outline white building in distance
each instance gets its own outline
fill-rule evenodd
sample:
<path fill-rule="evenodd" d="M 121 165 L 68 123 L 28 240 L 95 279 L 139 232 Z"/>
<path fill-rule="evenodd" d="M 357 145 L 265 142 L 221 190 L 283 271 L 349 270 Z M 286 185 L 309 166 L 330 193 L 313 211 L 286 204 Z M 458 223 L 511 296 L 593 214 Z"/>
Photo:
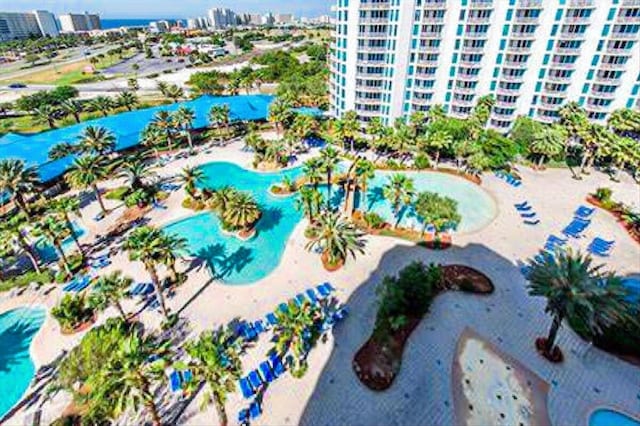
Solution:
<path fill-rule="evenodd" d="M 0 12 L 0 41 L 7 41 L 27 38 L 31 37 L 50 36 L 56 36 L 59 34 L 58 27 L 53 14 L 46 11 L 39 10 L 31 12 Z"/>
<path fill-rule="evenodd" d="M 238 25 L 238 17 L 235 12 L 230 9 L 226 8 L 213 8 L 208 11 L 208 15 L 210 26 L 214 29 L 223 29 L 231 27 L 234 27 Z"/>
<path fill-rule="evenodd" d="M 406 117 L 415 111 L 427 111 L 431 105 L 440 104 L 453 116 L 467 117 L 481 95 L 492 95 L 496 100 L 489 123 L 492 128 L 507 131 L 518 115 L 526 115 L 545 122 L 557 121 L 559 109 L 569 101 L 575 101 L 585 108 L 590 119 L 601 122 L 615 109 L 637 107 L 640 101 L 640 0 L 338 0 L 336 9 L 337 21 L 334 41 L 332 45 L 330 90 L 331 112 L 337 116 L 354 109 L 363 122 L 379 116 L 387 125 L 399 117 Z"/>
<path fill-rule="evenodd" d="M 61 30 L 63 32 L 84 32 L 102 29 L 99 15 L 86 13 L 82 14 L 75 14 L 71 13 L 60 15 L 59 20 L 60 18 Z"/>

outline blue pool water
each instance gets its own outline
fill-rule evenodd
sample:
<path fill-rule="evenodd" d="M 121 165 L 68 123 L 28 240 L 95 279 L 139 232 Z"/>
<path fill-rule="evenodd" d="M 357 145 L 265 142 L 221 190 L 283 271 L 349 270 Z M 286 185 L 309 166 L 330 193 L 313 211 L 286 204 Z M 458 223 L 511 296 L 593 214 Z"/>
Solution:
<path fill-rule="evenodd" d="M 52 262 L 58 260 L 58 255 L 55 249 L 45 238 L 40 238 L 35 245 L 35 249 L 39 258 L 46 262 Z M 71 237 L 67 237 L 62 244 L 62 248 L 66 254 L 77 250 L 75 243 Z M 85 234 L 85 229 L 77 222 L 72 222 L 72 227 L 77 238 L 79 238 Z"/>
<path fill-rule="evenodd" d="M 157 112 L 161 110 L 173 111 L 182 105 L 192 108 L 195 112 L 194 128 L 199 128 L 208 125 L 208 113 L 212 106 L 225 104 L 229 106 L 231 120 L 261 120 L 267 117 L 269 104 L 273 100 L 273 96 L 267 95 L 215 96 L 203 96 L 194 100 L 116 114 L 105 117 L 87 121 L 77 124 L 32 135 L 26 135 L 10 133 L 0 138 L 0 160 L 8 158 L 23 159 L 27 165 L 37 167 L 41 180 L 46 181 L 53 179 L 63 173 L 73 161 L 72 156 L 50 162 L 48 155 L 50 149 L 58 143 L 65 142 L 76 143 L 78 137 L 87 126 L 103 126 L 112 132 L 116 138 L 116 149 L 121 150 L 137 145 L 142 131 L 149 123 Z"/>
<path fill-rule="evenodd" d="M 19 308 L 0 315 L 0 396 L 0 417 L 6 413 L 12 406 L 18 402 L 26 390 L 35 373 L 34 366 L 30 357 L 29 349 L 34 336 L 38 331 L 44 321 L 46 313 L 44 309 L 36 308 Z"/>
<path fill-rule="evenodd" d="M 295 226 L 303 215 L 294 208 L 295 197 L 275 197 L 269 194 L 268 190 L 272 184 L 281 182 L 285 176 L 294 179 L 301 174 L 300 168 L 274 173 L 256 173 L 230 163 L 214 162 L 201 167 L 206 176 L 203 187 L 215 189 L 225 185 L 230 185 L 241 191 L 250 191 L 262 208 L 263 215 L 256 226 L 257 234 L 253 239 L 245 242 L 221 232 L 220 221 L 214 213 L 207 212 L 199 214 L 169 225 L 164 229 L 187 239 L 191 254 L 204 259 L 213 275 L 229 284 L 237 284 L 254 282 L 268 275 L 279 263 L 287 241 Z"/>
<path fill-rule="evenodd" d="M 244 169 L 232 163 L 214 162 L 201 167 L 205 175 L 203 186 L 212 190 L 229 184 L 239 190 L 251 192 L 261 207 L 263 214 L 256 227 L 257 233 L 253 239 L 244 242 L 235 237 L 222 232 L 219 220 L 214 213 L 204 212 L 167 225 L 164 229 L 187 239 L 190 254 L 204 260 L 213 276 L 230 284 L 239 284 L 255 282 L 265 277 L 278 265 L 288 239 L 296 225 L 302 217 L 302 213 L 295 209 L 295 197 L 274 197 L 268 191 L 271 185 L 281 182 L 285 176 L 295 180 L 303 171 L 299 168 L 273 173 L 259 173 Z M 473 231 L 487 224 L 495 215 L 495 206 L 492 199 L 482 190 L 463 179 L 435 173 L 409 173 L 415 181 L 416 191 L 435 191 L 458 200 L 462 217 L 459 231 Z M 381 188 L 391 173 L 377 172 L 376 176 L 370 183 L 367 200 L 367 207 L 393 222 L 393 214 L 390 204 L 381 197 Z M 402 224 L 421 226 L 409 210 L 403 213 Z M 338 205 L 343 195 L 335 185 L 331 201 L 333 205 Z"/>
<path fill-rule="evenodd" d="M 476 185 L 461 178 L 440 173 L 424 172 L 401 172 L 413 179 L 416 194 L 425 191 L 435 192 L 458 201 L 458 209 L 462 218 L 456 230 L 458 232 L 474 232 L 486 226 L 496 215 L 496 205 L 492 198 L 483 190 Z M 365 204 L 362 209 L 375 212 L 383 217 L 387 222 L 395 224 L 398 219 L 395 215 L 391 204 L 384 199 L 382 189 L 394 172 L 384 171 L 377 171 L 375 176 L 368 184 L 366 199 L 360 198 Z M 399 211 L 400 226 L 420 230 L 423 226 L 411 206 Z"/>
<path fill-rule="evenodd" d="M 622 413 L 609 409 L 598 409 L 593 412 L 589 418 L 589 426 L 640 426 L 640 420 L 634 419 Z"/>

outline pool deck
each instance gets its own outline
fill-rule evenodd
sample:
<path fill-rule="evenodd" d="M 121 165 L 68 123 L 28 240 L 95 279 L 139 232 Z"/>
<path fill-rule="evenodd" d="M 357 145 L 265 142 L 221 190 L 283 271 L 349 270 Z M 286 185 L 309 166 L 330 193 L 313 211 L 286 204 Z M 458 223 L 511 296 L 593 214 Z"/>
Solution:
<path fill-rule="evenodd" d="M 458 340 L 467 326 L 472 328 L 500 352 L 514 359 L 550 385 L 547 403 L 551 424 L 586 424 L 589 413 L 598 406 L 615 406 L 628 413 L 640 412 L 640 369 L 587 344 L 564 325 L 557 339 L 567 358 L 561 365 L 551 364 L 535 352 L 534 339 L 547 333 L 551 318 L 544 314 L 544 299 L 529 297 L 517 262 L 534 255 L 552 232 L 558 236 L 588 193 L 601 186 L 612 187 L 615 199 L 638 203 L 638 187 L 625 175 L 622 183 L 611 182 L 606 175 L 595 173 L 581 181 L 571 179 L 569 170 L 549 170 L 541 173 L 522 168 L 523 186 L 515 189 L 492 175 L 484 175 L 482 187 L 498 202 L 498 214 L 492 223 L 476 233 L 454 236 L 455 247 L 445 251 L 430 251 L 391 237 L 369 237 L 365 255 L 348 261 L 344 268 L 331 274 L 323 269 L 318 255 L 305 251 L 304 220 L 296 226 L 274 273 L 249 286 L 228 286 L 212 281 L 205 267 L 191 269 L 185 282 L 167 302 L 170 308 L 189 320 L 192 334 L 241 318 L 255 321 L 287 299 L 313 285 L 330 280 L 337 290 L 337 297 L 350 307 L 350 316 L 334 330 L 328 340 L 311 351 L 308 372 L 301 380 L 285 375 L 269 386 L 263 401 L 263 415 L 252 424 L 364 425 L 377 424 L 384 418 L 386 424 L 414 424 L 455 425 L 451 371 Z M 394 274 L 411 260 L 464 264 L 481 270 L 493 280 L 497 291 L 488 297 L 478 298 L 449 293 L 437 298 L 428 313 L 412 335 L 405 350 L 402 369 L 393 386 L 387 392 L 375 393 L 362 386 L 351 369 L 352 355 L 370 335 L 376 314 L 375 287 L 386 274 Z M 571 247 L 584 249 L 596 235 L 617 241 L 611 256 L 600 261 L 623 275 L 640 274 L 640 249 L 608 213 L 598 210 L 581 240 L 570 240 Z M 36 366 L 53 361 L 63 349 L 71 349 L 83 335 L 61 336 L 56 322 L 49 316 L 35 338 L 31 349 Z M 213 148 L 210 153 L 173 161 L 158 172 L 164 176 L 176 175 L 186 165 L 194 166 L 213 161 L 228 161 L 247 167 L 251 162 L 251 154 L 241 151 L 242 142 L 223 148 Z M 161 226 L 194 213 L 179 206 L 185 193 L 181 190 L 170 194 L 166 209 L 154 210 L 148 215 L 153 225 Z M 57 288 L 47 295 L 30 293 L 9 299 L 0 299 L 0 312 L 36 302 L 50 308 L 63 296 Z M 89 232 L 81 239 L 89 243 L 117 219 L 117 211 L 97 224 L 90 219 L 99 211 L 94 201 L 83 209 L 82 223 Z M 120 252 L 101 274 L 120 269 L 139 282 L 150 280 L 140 263 L 130 261 Z M 199 412 L 199 401 L 192 402 L 179 419 L 179 424 L 213 424 L 216 416 L 213 406 Z M 512 204 L 529 199 L 542 222 L 534 228 L 523 224 Z M 243 360 L 246 373 L 255 367 L 270 346 L 265 335 Z M 57 417 L 70 398 L 61 394 L 43 406 L 43 423 Z M 233 424 L 239 409 L 249 405 L 238 392 L 231 395 L 226 408 Z M 150 327 L 160 325 L 160 314 L 144 311 L 139 318 Z M 7 424 L 22 424 L 26 412 L 20 412 Z M 140 309 L 133 301 L 125 301 L 124 309 L 131 312 Z M 98 323 L 117 313 L 111 308 L 99 317 Z M 116 187 L 119 182 L 110 181 L 101 186 Z M 110 208 L 116 206 L 113 201 L 105 200 Z M 187 269 L 188 259 L 178 269 Z"/>

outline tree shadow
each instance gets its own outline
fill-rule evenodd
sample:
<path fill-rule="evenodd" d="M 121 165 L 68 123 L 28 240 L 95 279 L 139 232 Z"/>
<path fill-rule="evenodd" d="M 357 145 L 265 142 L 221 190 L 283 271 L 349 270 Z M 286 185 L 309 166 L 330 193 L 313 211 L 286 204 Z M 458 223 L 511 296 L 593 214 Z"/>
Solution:
<path fill-rule="evenodd" d="M 385 200 L 382 187 L 375 187 L 367 189 L 367 210 L 371 210 L 374 205 Z"/>
<path fill-rule="evenodd" d="M 194 255 L 202 260 L 206 265 L 214 279 L 224 279 L 232 274 L 241 272 L 253 259 L 252 254 L 253 250 L 245 247 L 240 247 L 232 253 L 228 253 L 227 246 L 223 243 L 219 243 L 202 248 Z"/>
<path fill-rule="evenodd" d="M 281 221 L 283 217 L 283 212 L 281 208 L 277 207 L 268 207 L 262 210 L 262 215 L 259 221 L 257 222 L 256 229 L 258 232 L 263 231 L 268 231 L 276 228 Z"/>

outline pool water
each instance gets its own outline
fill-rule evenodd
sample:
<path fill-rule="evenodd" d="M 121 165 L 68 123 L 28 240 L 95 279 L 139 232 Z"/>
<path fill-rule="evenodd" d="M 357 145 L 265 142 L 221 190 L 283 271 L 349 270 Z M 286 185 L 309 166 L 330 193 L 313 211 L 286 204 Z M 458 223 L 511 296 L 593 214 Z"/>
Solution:
<path fill-rule="evenodd" d="M 493 199 L 482 189 L 476 185 L 461 178 L 441 173 L 429 172 L 401 172 L 413 180 L 415 193 L 427 191 L 437 193 L 451 198 L 458 202 L 458 210 L 461 216 L 461 221 L 456 229 L 457 232 L 464 233 L 474 232 L 486 226 L 496 215 L 497 208 Z M 422 229 L 423 225 L 411 206 L 400 209 L 398 216 L 395 215 L 391 204 L 383 197 L 383 187 L 396 172 L 388 171 L 377 171 L 374 178 L 369 181 L 365 199 L 361 195 L 357 200 L 356 206 L 362 210 L 376 212 L 388 223 L 395 224 L 399 219 L 399 225 L 406 228 Z"/>
<path fill-rule="evenodd" d="M 589 426 L 640 426 L 640 420 L 637 420 L 619 412 L 609 409 L 598 409 L 593 412 L 589 418 Z"/>
<path fill-rule="evenodd" d="M 36 370 L 30 357 L 30 346 L 34 336 L 38 331 L 43 323 L 46 315 L 45 310 L 40 308 L 19 308 L 0 314 L 0 396 L 0 417 L 10 410 L 12 406 L 18 402 L 28 387 Z"/>
<path fill-rule="evenodd" d="M 266 276 L 278 265 L 288 239 L 296 225 L 302 217 L 302 213 L 294 208 L 295 196 L 285 197 L 271 196 L 268 190 L 273 184 L 281 182 L 285 176 L 294 179 L 301 175 L 301 169 L 297 168 L 275 173 L 260 173 L 249 171 L 231 163 L 215 162 L 201 167 L 205 174 L 204 187 L 214 189 L 227 185 L 232 186 L 238 190 L 251 192 L 260 206 L 263 214 L 256 227 L 257 235 L 249 241 L 242 241 L 236 237 L 221 232 L 221 224 L 216 214 L 209 212 L 199 214 L 166 226 L 165 230 L 183 237 L 187 239 L 191 255 L 197 256 L 205 261 L 213 276 L 230 284 L 238 284 L 254 282 Z"/>
<path fill-rule="evenodd" d="M 228 185 L 242 191 L 250 191 L 261 207 L 263 214 L 256 227 L 256 236 L 246 242 L 221 231 L 220 221 L 215 213 L 204 212 L 167 225 L 164 230 L 187 239 L 190 255 L 202 259 L 214 277 L 228 284 L 247 284 L 260 280 L 272 272 L 279 263 L 289 237 L 303 214 L 295 209 L 296 196 L 280 197 L 271 195 L 268 190 L 273 184 L 282 182 L 285 177 L 295 179 L 302 175 L 302 168 L 297 168 L 271 173 L 260 173 L 248 170 L 231 163 L 213 162 L 200 167 L 205 176 L 202 186 L 213 190 Z M 489 195 L 473 184 L 456 177 L 434 173 L 405 172 L 413 178 L 416 191 L 434 191 L 458 200 L 462 219 L 458 231 L 474 231 L 488 224 L 495 215 L 495 204 Z M 374 179 L 370 180 L 366 202 L 367 208 L 380 214 L 392 224 L 395 220 L 391 206 L 382 196 L 382 187 L 392 173 L 378 171 Z M 402 211 L 401 225 L 421 228 L 421 225 L 410 208 Z M 337 207 L 344 195 L 338 186 L 333 187 L 331 203 Z"/>
<path fill-rule="evenodd" d="M 37 254 L 40 259 L 45 262 L 53 262 L 58 260 L 58 254 L 55 248 L 50 244 L 46 238 L 40 238 L 34 245 Z M 65 254 L 78 250 L 72 237 L 70 236 L 62 242 L 61 246 Z M 77 222 L 72 222 L 72 228 L 77 238 L 82 237 L 86 232 L 84 228 Z"/>

